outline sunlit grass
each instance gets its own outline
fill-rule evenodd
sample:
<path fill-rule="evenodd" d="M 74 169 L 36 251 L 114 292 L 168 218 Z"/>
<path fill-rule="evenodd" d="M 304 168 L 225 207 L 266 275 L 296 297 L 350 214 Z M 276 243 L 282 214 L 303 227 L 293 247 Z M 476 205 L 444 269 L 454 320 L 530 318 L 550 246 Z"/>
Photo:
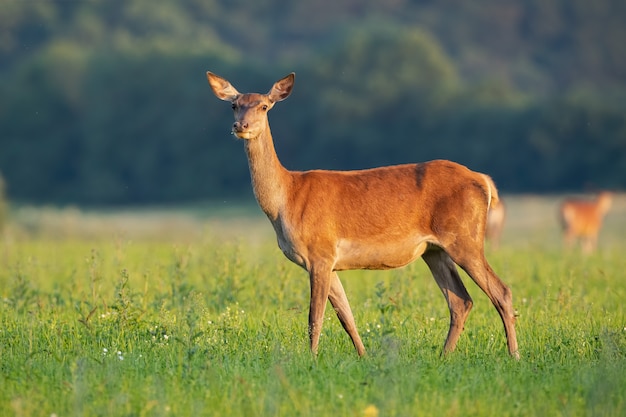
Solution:
<path fill-rule="evenodd" d="M 518 315 L 519 363 L 508 358 L 501 320 L 485 295 L 464 275 L 475 305 L 454 353 L 442 359 L 439 354 L 449 326 L 445 300 L 422 262 L 394 271 L 350 271 L 341 274 L 369 355 L 361 360 L 329 307 L 316 360 L 307 349 L 308 279 L 304 271 L 289 263 L 276 247 L 269 224 L 259 216 L 246 221 L 255 227 L 235 229 L 237 219 L 215 215 L 176 221 L 172 233 L 159 234 L 145 233 L 147 221 L 137 228 L 116 218 L 115 228 L 94 214 L 87 221 L 105 224 L 95 233 L 80 235 L 81 213 L 75 213 L 73 232 L 62 233 L 30 223 L 30 231 L 12 225 L 0 248 L 0 409 L 3 415 L 30 416 L 100 415 L 105 416 L 139 415 L 362 416 L 369 415 L 392 416 L 423 415 L 452 416 L 621 415 L 626 407 L 626 318 L 623 300 L 626 296 L 623 220 L 620 202 L 608 220 L 612 226 L 603 231 L 600 253 L 582 258 L 577 251 L 562 251 L 557 226 L 550 223 L 555 200 L 510 199 L 510 214 L 530 213 L 517 221 L 511 216 L 500 250 L 487 250 L 491 265 L 512 289 Z M 183 224 L 201 232 L 185 234 Z M 230 221 L 237 233 L 226 229 Z"/>

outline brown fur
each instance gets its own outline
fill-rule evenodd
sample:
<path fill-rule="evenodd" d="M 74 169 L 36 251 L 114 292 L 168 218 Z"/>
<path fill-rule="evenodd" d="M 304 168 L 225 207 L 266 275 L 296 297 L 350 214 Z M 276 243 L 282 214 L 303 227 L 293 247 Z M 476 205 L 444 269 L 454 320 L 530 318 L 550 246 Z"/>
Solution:
<path fill-rule="evenodd" d="M 498 203 L 492 204 L 489 210 L 488 215 L 486 229 L 486 233 L 485 238 L 491 242 L 493 248 L 499 248 L 500 240 L 504 226 L 504 224 L 506 217 L 506 208 L 503 201 L 499 201 Z"/>
<path fill-rule="evenodd" d="M 302 172 L 285 170 L 276 156 L 267 115 L 275 103 L 288 97 L 294 84 L 294 73 L 276 82 L 268 94 L 241 94 L 225 79 L 208 72 L 207 79 L 216 96 L 232 103 L 234 111 L 233 133 L 244 140 L 256 200 L 274 227 L 280 248 L 288 258 L 309 272 L 311 293 L 309 319 L 310 349 L 317 352 L 326 301 L 330 301 L 360 356 L 365 353 L 346 295 L 336 271 L 351 269 L 386 269 L 404 266 L 421 256 L 429 266 L 448 303 L 450 314 L 450 327 L 443 352 L 454 350 L 473 302 L 459 276 L 455 263 L 462 267 L 489 297 L 499 313 L 504 324 L 510 355 L 518 356 L 511 291 L 495 274 L 484 257 L 483 246 L 488 205 L 498 201 L 497 191 L 491 178 L 455 163 L 443 160 L 354 171 L 336 171 L 318 170 Z"/>
<path fill-rule="evenodd" d="M 596 249 L 599 232 L 605 216 L 610 209 L 612 202 L 612 193 L 608 192 L 601 192 L 595 200 L 568 199 L 563 202 L 559 211 L 564 232 L 564 239 L 566 246 L 571 246 L 576 239 L 580 239 L 582 243 L 581 249 L 583 253 L 588 254 L 592 253 Z"/>

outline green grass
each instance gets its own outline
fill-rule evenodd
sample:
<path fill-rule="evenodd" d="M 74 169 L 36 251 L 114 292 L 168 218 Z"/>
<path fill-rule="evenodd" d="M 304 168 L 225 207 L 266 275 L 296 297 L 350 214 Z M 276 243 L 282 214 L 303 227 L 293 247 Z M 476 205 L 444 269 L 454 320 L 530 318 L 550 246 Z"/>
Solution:
<path fill-rule="evenodd" d="M 20 416 L 375 416 L 620 416 L 626 409 L 626 290 L 622 206 L 618 203 L 603 234 L 601 251 L 589 257 L 562 251 L 552 211 L 555 200 L 511 198 L 509 204 L 511 214 L 500 250 L 487 252 L 492 266 L 513 291 L 518 318 L 518 337 L 522 359 L 518 363 L 508 357 L 501 321 L 485 295 L 466 277 L 465 282 L 476 303 L 455 352 L 444 358 L 439 356 L 448 328 L 448 312 L 441 293 L 422 261 L 396 271 L 350 271 L 341 274 L 369 355 L 361 360 L 329 307 L 317 358 L 312 358 L 307 348 L 308 281 L 305 272 L 289 263 L 277 249 L 269 225 L 261 218 L 246 220 L 255 227 L 237 227 L 237 218 L 204 217 L 185 235 L 187 222 L 173 221 L 173 233 L 147 234 L 133 222 L 93 228 L 96 216 L 72 213 L 71 232 L 30 223 L 27 232 L 14 225 L 0 246 L 0 414 Z M 89 226 L 86 237 L 78 232 L 86 216 Z"/>

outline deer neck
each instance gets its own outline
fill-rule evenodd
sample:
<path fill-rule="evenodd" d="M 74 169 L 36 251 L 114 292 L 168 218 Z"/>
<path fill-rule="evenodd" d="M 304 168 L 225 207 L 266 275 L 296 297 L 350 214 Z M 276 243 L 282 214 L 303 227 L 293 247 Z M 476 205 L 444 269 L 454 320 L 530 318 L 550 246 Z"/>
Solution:
<path fill-rule="evenodd" d="M 597 208 L 599 212 L 601 215 L 605 215 L 610 209 L 612 201 L 611 202 L 611 197 L 608 195 L 602 195 L 598 198 L 597 203 Z"/>
<path fill-rule="evenodd" d="M 286 199 L 287 188 L 289 176 L 289 171 L 282 166 L 276 154 L 271 133 L 268 125 L 267 128 L 257 138 L 245 140 L 245 150 L 247 155 L 252 184 L 255 196 L 259 205 L 271 221 L 276 220 Z"/>

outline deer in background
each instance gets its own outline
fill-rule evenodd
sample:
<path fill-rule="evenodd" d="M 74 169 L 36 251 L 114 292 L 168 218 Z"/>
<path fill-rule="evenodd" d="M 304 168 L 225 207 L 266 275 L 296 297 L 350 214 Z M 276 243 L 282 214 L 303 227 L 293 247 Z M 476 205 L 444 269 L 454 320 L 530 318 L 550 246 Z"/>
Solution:
<path fill-rule="evenodd" d="M 279 247 L 288 259 L 305 269 L 309 273 L 310 295 L 308 330 L 311 352 L 317 353 L 326 305 L 328 299 L 360 357 L 365 353 L 347 297 L 337 271 L 357 269 L 390 269 L 404 266 L 421 256 L 430 269 L 448 304 L 450 315 L 450 326 L 442 353 L 454 351 L 473 303 L 454 264 L 462 267 L 490 299 L 502 319 L 510 355 L 519 358 L 515 327 L 515 313 L 510 289 L 499 279 L 485 259 L 483 247 L 487 214 L 490 206 L 498 201 L 498 193 L 490 177 L 449 161 L 442 160 L 353 171 L 314 170 L 301 172 L 287 170 L 280 162 L 276 154 L 268 120 L 268 110 L 291 94 L 295 78 L 294 72 L 277 81 L 267 94 L 240 93 L 224 78 L 207 71 L 208 82 L 218 99 L 230 102 L 234 113 L 234 120 L 231 133 L 244 142 L 255 198 L 274 228 Z"/>
<path fill-rule="evenodd" d="M 506 216 L 506 208 L 503 201 L 499 200 L 496 204 L 491 205 L 488 213 L 485 238 L 491 242 L 494 249 L 499 247 L 501 237 Z"/>
<path fill-rule="evenodd" d="M 561 204 L 559 212 L 564 232 L 564 242 L 567 247 L 571 247 L 577 238 L 581 240 L 581 249 L 584 254 L 590 254 L 596 249 L 599 232 L 604 218 L 607 213 L 610 209 L 612 202 L 612 193 L 604 191 L 598 194 L 595 200 L 567 199 Z"/>

